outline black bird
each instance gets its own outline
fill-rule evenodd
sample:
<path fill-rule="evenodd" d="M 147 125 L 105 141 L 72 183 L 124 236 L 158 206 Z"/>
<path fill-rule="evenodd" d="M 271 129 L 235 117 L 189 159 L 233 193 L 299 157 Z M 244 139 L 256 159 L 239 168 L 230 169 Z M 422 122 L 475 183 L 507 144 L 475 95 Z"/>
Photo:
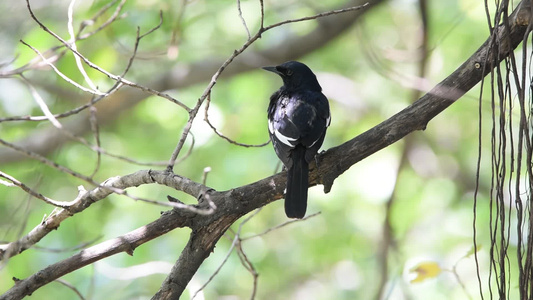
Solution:
<path fill-rule="evenodd" d="M 303 218 L 306 213 L 308 189 L 309 164 L 317 153 L 323 142 L 327 128 L 330 123 L 330 113 L 328 99 L 321 93 L 322 89 L 314 73 L 304 64 L 293 60 L 274 67 L 263 67 L 263 69 L 279 74 L 283 81 L 283 86 L 271 96 L 268 111 L 268 122 L 269 134 L 276 153 L 288 171 L 285 201 L 285 211 L 288 218 Z"/>

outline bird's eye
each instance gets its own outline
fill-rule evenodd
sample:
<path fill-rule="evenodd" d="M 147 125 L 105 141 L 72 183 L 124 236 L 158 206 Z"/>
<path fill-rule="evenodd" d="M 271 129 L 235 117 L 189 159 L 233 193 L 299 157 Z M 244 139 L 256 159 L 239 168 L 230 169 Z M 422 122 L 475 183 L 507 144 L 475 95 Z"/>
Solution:
<path fill-rule="evenodd" d="M 289 76 L 290 76 L 294 73 L 293 72 L 291 69 L 287 69 L 286 71 L 286 75 Z"/>

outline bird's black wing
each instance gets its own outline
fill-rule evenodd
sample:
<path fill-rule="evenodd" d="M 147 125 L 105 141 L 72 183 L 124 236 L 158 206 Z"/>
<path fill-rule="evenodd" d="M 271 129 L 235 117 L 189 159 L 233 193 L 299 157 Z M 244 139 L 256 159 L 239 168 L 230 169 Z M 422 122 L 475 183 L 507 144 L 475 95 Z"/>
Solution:
<path fill-rule="evenodd" d="M 302 218 L 305 214 L 307 202 L 309 162 L 313 159 L 323 142 L 330 117 L 328 101 L 322 93 L 314 91 L 303 91 L 288 93 L 282 89 L 271 96 L 271 102 L 268 110 L 269 132 L 276 153 L 288 170 L 287 185 L 285 200 L 285 210 L 288 217 L 295 218 Z"/>
<path fill-rule="evenodd" d="M 312 160 L 320 148 L 324 140 L 327 128 L 330 123 L 330 115 L 329 104 L 326 97 L 321 92 L 312 92 L 308 91 L 303 93 L 302 98 L 306 99 L 305 104 L 305 108 L 308 112 L 304 114 L 297 114 L 301 119 L 295 118 L 294 122 L 301 130 L 300 143 L 305 146 L 306 150 L 305 156 L 308 164 Z"/>
<path fill-rule="evenodd" d="M 307 149 L 306 154 L 306 160 L 310 162 L 319 149 L 323 141 L 330 120 L 329 105 L 327 99 L 322 93 L 318 92 L 303 91 L 289 94 L 280 91 L 272 95 L 268 112 L 269 120 L 269 133 L 274 145 L 275 151 L 286 167 L 290 167 L 291 163 L 288 159 L 290 152 L 296 145 L 301 144 Z"/>
<path fill-rule="evenodd" d="M 300 136 L 300 131 L 293 123 L 290 119 L 291 117 L 288 113 L 288 106 L 294 106 L 294 101 L 289 94 L 285 93 L 281 90 L 271 96 L 270 104 L 268 110 L 268 124 L 269 134 L 276 153 L 286 168 L 292 167 L 292 162 L 290 158 L 291 151 L 296 145 Z"/>

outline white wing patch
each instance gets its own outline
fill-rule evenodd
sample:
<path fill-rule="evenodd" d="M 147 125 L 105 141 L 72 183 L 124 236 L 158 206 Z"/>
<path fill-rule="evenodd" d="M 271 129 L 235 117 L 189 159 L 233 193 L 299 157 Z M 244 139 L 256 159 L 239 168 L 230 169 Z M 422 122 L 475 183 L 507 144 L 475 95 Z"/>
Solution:
<path fill-rule="evenodd" d="M 274 134 L 274 126 L 273 122 L 269 120 L 268 123 L 268 129 L 270 133 L 270 134 Z"/>
<path fill-rule="evenodd" d="M 309 148 L 313 147 L 316 143 L 316 141 L 317 143 L 319 139 L 315 140 L 308 148 Z"/>
<path fill-rule="evenodd" d="M 283 135 L 277 130 L 275 130 L 274 133 L 278 140 L 284 144 L 292 148 L 294 145 L 290 142 L 298 139 L 294 138 L 287 137 Z"/>
<path fill-rule="evenodd" d="M 331 120 L 331 115 L 328 115 L 328 116 L 326 120 L 326 127 L 329 127 Z"/>

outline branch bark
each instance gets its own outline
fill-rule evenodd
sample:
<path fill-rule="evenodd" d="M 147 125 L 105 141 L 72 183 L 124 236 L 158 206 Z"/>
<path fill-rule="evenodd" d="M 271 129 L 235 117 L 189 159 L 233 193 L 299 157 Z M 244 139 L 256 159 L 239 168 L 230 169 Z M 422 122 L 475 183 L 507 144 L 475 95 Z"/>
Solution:
<path fill-rule="evenodd" d="M 134 173 L 120 177 L 113 177 L 108 179 L 100 186 L 88 192 L 81 188 L 78 197 L 74 200 L 70 202 L 64 202 L 66 207 L 48 216 L 25 236 L 18 240 L 4 245 L 0 245 L 0 261 L 7 260 L 11 257 L 19 254 L 28 249 L 38 242 L 48 234 L 59 227 L 62 222 L 78 213 L 80 213 L 96 202 L 104 199 L 113 192 L 113 189 L 125 190 L 125 189 L 142 185 L 156 183 L 168 186 L 186 193 L 194 197 L 198 197 L 202 192 L 208 190 L 204 185 L 194 182 L 187 178 L 173 174 L 169 174 L 165 172 L 148 170 L 142 170 Z"/>
<path fill-rule="evenodd" d="M 93 262 L 119 252 L 132 253 L 137 246 L 178 227 L 190 227 L 192 231 L 190 239 L 170 273 L 153 299 L 178 299 L 198 268 L 213 250 L 217 241 L 231 224 L 250 211 L 282 198 L 285 187 L 285 171 L 256 182 L 226 191 L 215 191 L 205 187 L 187 190 L 190 194 L 200 191 L 198 207 L 208 209 L 210 200 L 218 207 L 211 215 L 198 215 L 186 210 L 173 210 L 163 214 L 158 220 L 120 237 L 86 249 L 69 258 L 54 264 L 23 280 L 18 280 L 14 286 L 4 294 L 0 296 L 0 300 L 9 299 L 20 299 L 53 280 Z M 310 172 L 310 185 L 324 184 L 325 193 L 330 190 L 335 179 L 359 161 L 397 141 L 413 131 L 425 129 L 429 121 L 452 104 L 490 73 L 495 65 L 505 58 L 522 42 L 528 26 L 531 22 L 531 0 L 523 0 L 510 16 L 510 28 L 497 27 L 493 35 L 466 61 L 454 72 L 421 98 L 392 117 L 364 133 L 336 147 L 330 149 L 319 156 L 320 169 L 313 165 Z M 157 180 L 150 182 L 130 182 L 131 186 L 156 182 L 182 190 L 184 186 L 173 186 L 176 175 L 158 171 L 152 171 Z M 194 186 L 201 187 L 201 184 L 191 182 Z M 498 43 L 500 47 L 493 47 L 494 43 Z"/>
<path fill-rule="evenodd" d="M 527 26 L 531 21 L 531 4 L 529 0 L 525 0 L 519 4 L 510 17 L 511 28 L 500 27 L 494 31 L 495 36 L 490 38 L 466 61 L 455 71 L 429 92 L 414 103 L 392 117 L 364 133 L 339 146 L 330 149 L 319 157 L 320 169 L 312 166 L 310 177 L 310 185 L 323 184 L 326 194 L 330 190 L 335 179 L 359 161 L 399 140 L 408 134 L 416 130 L 424 130 L 429 121 L 452 104 L 478 83 L 491 71 L 494 66 L 509 55 L 522 41 L 524 36 L 527 32 Z M 182 273 L 181 266 L 198 268 L 201 263 L 202 257 L 207 257 L 214 247 L 214 243 L 209 243 L 206 248 L 195 248 L 205 250 L 204 254 L 197 253 L 193 259 L 194 263 L 184 266 L 188 260 L 187 253 L 183 252 L 176 264 L 158 292 L 152 299 L 178 299 L 194 273 Z M 282 190 L 286 187 L 283 180 L 280 184 L 278 175 L 260 181 L 257 189 L 241 195 L 236 200 L 249 200 L 253 201 L 257 197 L 267 196 L 269 201 L 281 198 Z M 217 241 L 225 231 L 220 231 L 211 234 L 207 233 L 211 240 Z M 492 47 L 494 41 L 499 42 L 500 48 Z M 195 236 L 194 231 L 188 244 L 194 242 Z M 224 223 L 218 228 L 226 228 L 230 225 Z M 498 49 L 499 53 L 494 53 L 493 49 Z M 246 195 L 257 195 L 254 197 L 246 197 Z M 240 189 L 235 189 L 236 196 Z M 265 185 L 270 189 L 264 190 Z M 257 207 L 267 204 L 267 202 Z"/>

